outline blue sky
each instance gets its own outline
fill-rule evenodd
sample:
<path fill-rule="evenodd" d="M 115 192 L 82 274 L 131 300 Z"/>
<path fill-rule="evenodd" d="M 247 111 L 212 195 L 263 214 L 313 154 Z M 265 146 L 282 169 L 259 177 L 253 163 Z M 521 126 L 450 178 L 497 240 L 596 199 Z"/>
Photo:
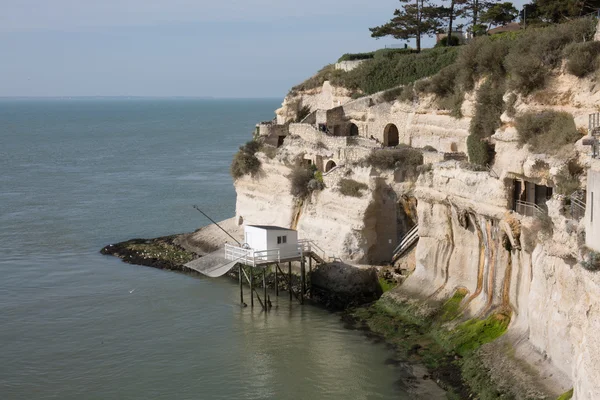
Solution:
<path fill-rule="evenodd" d="M 343 53 L 375 50 L 398 42 L 391 39 L 371 39 L 368 28 L 386 22 L 400 3 L 396 0 L 221 0 L 217 1 L 195 0 L 0 0 L 0 96 L 203 96 L 226 97 L 283 97 L 291 86 L 304 80 L 326 64 L 334 62 Z M 525 0 L 513 2 L 522 5 Z"/>

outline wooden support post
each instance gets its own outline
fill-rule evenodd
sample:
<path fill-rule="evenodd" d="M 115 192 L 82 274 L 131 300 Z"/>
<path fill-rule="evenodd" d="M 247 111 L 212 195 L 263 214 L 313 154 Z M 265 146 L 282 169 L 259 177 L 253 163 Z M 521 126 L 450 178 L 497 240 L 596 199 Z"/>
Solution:
<path fill-rule="evenodd" d="M 275 266 L 275 282 L 276 296 L 279 296 L 279 291 L 278 276 L 278 272 L 279 266 L 277 263 Z"/>
<path fill-rule="evenodd" d="M 267 296 L 266 275 L 266 271 L 267 267 L 266 265 L 263 269 L 263 291 L 264 297 L 263 295 L 264 303 L 264 309 L 267 310 L 268 308 L 267 303 L 268 305 Z"/>
<path fill-rule="evenodd" d="M 253 268 L 251 265 L 250 270 L 250 282 L 251 300 L 251 305 L 252 309 L 254 305 L 254 287 L 253 282 L 254 278 L 253 273 Z"/>
<path fill-rule="evenodd" d="M 291 262 L 288 262 L 288 280 L 289 288 L 288 286 L 290 302 L 292 299 L 293 294 L 292 281 L 292 271 Z"/>
<path fill-rule="evenodd" d="M 303 256 L 301 259 L 301 277 L 300 275 L 301 281 L 300 289 L 301 293 L 300 298 L 300 303 L 302 304 L 304 303 L 305 289 L 305 259 Z"/>
<path fill-rule="evenodd" d="M 309 277 L 311 277 L 312 273 L 312 257 L 309 256 L 308 258 L 309 264 Z M 312 294 L 312 291 L 311 292 Z"/>
<path fill-rule="evenodd" d="M 243 287 L 243 266 L 240 262 L 239 267 L 239 279 L 240 297 L 241 305 L 244 306 L 245 302 L 244 304 Z"/>

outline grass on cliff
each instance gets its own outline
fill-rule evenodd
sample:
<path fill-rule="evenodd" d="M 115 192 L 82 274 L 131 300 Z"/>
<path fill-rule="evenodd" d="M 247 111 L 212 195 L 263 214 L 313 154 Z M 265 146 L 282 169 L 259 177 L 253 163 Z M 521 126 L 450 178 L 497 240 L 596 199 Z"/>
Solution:
<path fill-rule="evenodd" d="M 455 61 L 427 80 L 416 82 L 415 92 L 434 94 L 440 107 L 451 111 L 452 116 L 460 118 L 464 95 L 481 85 L 478 90 L 474 117 L 470 127 L 470 135 L 467 143 L 470 162 L 484 166 L 490 162 L 493 152 L 488 139 L 501 124 L 500 118 L 503 112 L 514 110 L 515 93 L 526 96 L 544 88 L 552 75 L 558 73 L 563 60 L 567 59 L 567 71 L 580 77 L 590 74 L 600 68 L 599 54 L 600 45 L 592 41 L 596 26 L 596 20 L 592 18 L 582 18 L 567 23 L 541 28 L 532 28 L 517 32 L 477 38 L 467 45 L 462 47 Z M 502 97 L 507 90 L 514 93 L 506 104 Z M 564 141 L 548 142 L 547 147 L 559 146 L 564 142 Z"/>
<path fill-rule="evenodd" d="M 451 328 L 447 328 L 447 322 L 456 319 L 460 313 L 460 304 L 468 292 L 459 290 L 436 311 L 423 311 L 416 305 L 408 302 L 400 303 L 385 297 L 369 307 L 354 310 L 352 315 L 365 327 L 373 332 L 383 336 L 386 340 L 397 348 L 404 359 L 424 363 L 430 371 L 433 379 L 439 380 L 442 387 L 449 391 L 449 396 L 464 398 L 476 397 L 488 399 L 511 398 L 507 394 L 499 393 L 495 390 L 486 370 L 479 362 L 477 351 L 481 346 L 496 339 L 504 334 L 510 321 L 510 316 L 500 313 L 493 314 L 484 319 L 474 319 L 468 320 Z"/>
<path fill-rule="evenodd" d="M 364 161 L 365 164 L 384 170 L 390 170 L 398 168 L 409 169 L 414 169 L 423 164 L 423 156 L 420 150 L 404 145 L 400 145 L 396 148 L 390 149 L 374 149 Z"/>
<path fill-rule="evenodd" d="M 379 277 L 379 283 L 383 293 L 387 292 L 391 290 L 397 286 L 397 284 L 396 283 L 382 277 Z"/>
<path fill-rule="evenodd" d="M 557 400 L 568 400 L 572 399 L 574 393 L 574 389 L 570 389 L 570 390 L 564 393 L 560 396 L 559 396 Z"/>
<path fill-rule="evenodd" d="M 289 94 L 315 89 L 321 86 L 328 79 L 332 85 L 346 88 L 356 94 L 368 95 L 414 82 L 420 79 L 434 75 L 442 69 L 455 61 L 459 51 L 457 47 L 426 49 L 420 53 L 415 53 L 409 50 L 379 51 L 372 53 L 372 57 L 366 56 L 366 61 L 351 71 L 336 70 L 333 64 L 326 66 L 313 76 L 300 84 L 293 87 Z"/>

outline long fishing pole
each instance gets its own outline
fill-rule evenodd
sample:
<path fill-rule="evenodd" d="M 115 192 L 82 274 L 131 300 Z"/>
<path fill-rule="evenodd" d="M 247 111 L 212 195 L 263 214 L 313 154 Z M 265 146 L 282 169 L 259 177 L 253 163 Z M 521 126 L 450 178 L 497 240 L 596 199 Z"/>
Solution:
<path fill-rule="evenodd" d="M 241 246 L 241 243 L 230 234 L 215 221 L 209 216 L 201 210 L 199 208 L 197 205 L 192 206 L 207 218 L 214 224 L 231 238 L 240 246 Z"/>

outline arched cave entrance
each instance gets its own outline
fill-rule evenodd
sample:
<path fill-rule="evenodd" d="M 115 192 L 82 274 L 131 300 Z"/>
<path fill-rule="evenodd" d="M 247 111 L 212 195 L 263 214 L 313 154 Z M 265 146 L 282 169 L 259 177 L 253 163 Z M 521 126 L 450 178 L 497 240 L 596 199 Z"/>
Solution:
<path fill-rule="evenodd" d="M 353 123 L 350 124 L 349 132 L 349 136 L 358 136 L 359 134 L 359 129 L 357 125 Z"/>
<path fill-rule="evenodd" d="M 384 145 L 387 147 L 394 147 L 398 145 L 399 143 L 399 132 L 397 127 L 393 124 L 389 124 L 385 127 L 384 132 Z"/>
<path fill-rule="evenodd" d="M 337 166 L 335 162 L 333 160 L 329 160 L 326 165 L 325 172 L 329 172 L 332 169 Z"/>

